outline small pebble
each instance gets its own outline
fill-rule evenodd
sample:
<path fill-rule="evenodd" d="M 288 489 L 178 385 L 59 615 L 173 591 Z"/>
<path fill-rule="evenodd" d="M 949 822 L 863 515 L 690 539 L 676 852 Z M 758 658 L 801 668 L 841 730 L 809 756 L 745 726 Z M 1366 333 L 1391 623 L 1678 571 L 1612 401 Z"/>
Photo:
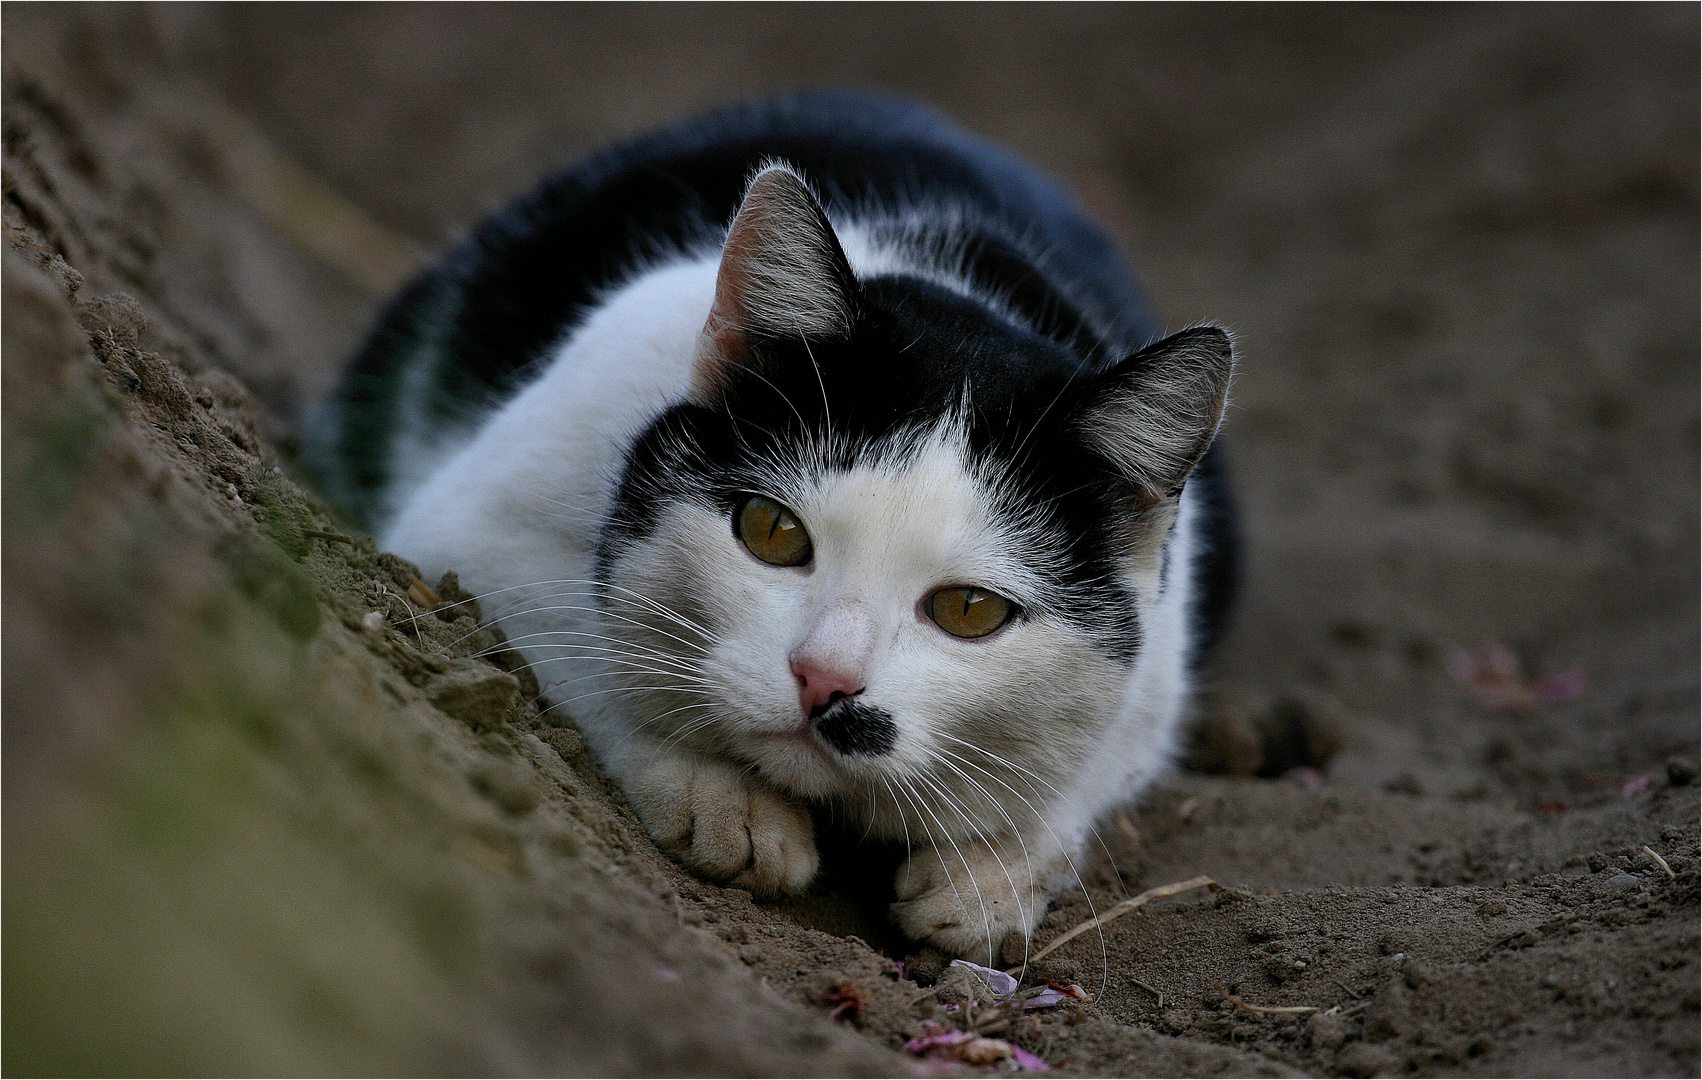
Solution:
<path fill-rule="evenodd" d="M 362 625 L 367 631 L 376 632 L 382 630 L 385 624 L 385 616 L 383 612 L 374 610 L 366 613 L 361 620 Z"/>
<path fill-rule="evenodd" d="M 515 677 L 484 662 L 475 660 L 452 660 L 444 656 L 438 671 L 422 687 L 426 695 L 438 708 L 480 730 L 490 730 L 503 726 L 508 709 L 519 696 L 519 683 Z"/>
<path fill-rule="evenodd" d="M 1608 879 L 1607 884 L 1610 888 L 1623 891 L 1635 888 L 1639 885 L 1639 879 L 1635 875 L 1627 874 L 1618 874 Z"/>
<path fill-rule="evenodd" d="M 1340 1016 L 1327 1013 L 1315 1013 L 1306 1020 L 1304 1029 L 1306 1038 L 1311 1045 L 1328 1050 L 1338 1049 L 1346 1042 L 1350 1034 L 1347 1024 Z"/>
<path fill-rule="evenodd" d="M 1402 1063 L 1391 1049 L 1359 1041 L 1349 1043 L 1336 1057 L 1336 1069 L 1342 1074 L 1349 1077 L 1372 1077 L 1391 1074 L 1400 1069 Z"/>
<path fill-rule="evenodd" d="M 978 1037 L 969 1040 L 957 1047 L 957 1056 L 970 1065 L 987 1066 L 1010 1059 L 1013 1055 L 1010 1044 L 1004 1040 L 982 1037 Z"/>
<path fill-rule="evenodd" d="M 944 970 L 935 983 L 936 995 L 941 1004 L 962 1006 L 969 1003 L 990 1002 L 996 994 L 983 978 L 972 969 L 959 965 L 951 965 Z"/>
<path fill-rule="evenodd" d="M 925 947 L 906 957 L 906 975 L 921 986 L 932 986 L 949 964 L 948 958 L 930 947 Z"/>
<path fill-rule="evenodd" d="M 429 611 L 441 605 L 441 599 L 423 581 L 416 577 L 410 584 L 407 590 L 408 597 L 415 605 Z"/>

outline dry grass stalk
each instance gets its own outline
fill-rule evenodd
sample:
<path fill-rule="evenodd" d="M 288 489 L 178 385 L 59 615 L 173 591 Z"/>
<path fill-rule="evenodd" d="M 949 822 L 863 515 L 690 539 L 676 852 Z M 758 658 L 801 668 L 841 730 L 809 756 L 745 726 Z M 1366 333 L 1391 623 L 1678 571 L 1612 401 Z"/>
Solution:
<path fill-rule="evenodd" d="M 1647 845 L 1643 845 L 1642 850 L 1655 862 L 1668 878 L 1675 878 L 1676 876 L 1674 872 L 1664 858 Z"/>
<path fill-rule="evenodd" d="M 1305 1006 L 1264 1006 L 1254 1005 L 1246 1002 L 1236 995 L 1225 995 L 1226 999 L 1244 1011 L 1261 1014 L 1278 1015 L 1299 1015 L 1322 1011 L 1321 1007 Z"/>
<path fill-rule="evenodd" d="M 1029 957 L 1027 963 L 1032 964 L 1081 934 L 1119 918 L 1157 899 L 1175 895 L 1203 887 L 1217 889 L 1222 887 L 1208 875 L 1195 878 L 1150 889 L 1113 907 L 1091 919 L 1082 922 L 1051 942 Z M 1011 968 L 1012 974 L 1018 969 Z"/>

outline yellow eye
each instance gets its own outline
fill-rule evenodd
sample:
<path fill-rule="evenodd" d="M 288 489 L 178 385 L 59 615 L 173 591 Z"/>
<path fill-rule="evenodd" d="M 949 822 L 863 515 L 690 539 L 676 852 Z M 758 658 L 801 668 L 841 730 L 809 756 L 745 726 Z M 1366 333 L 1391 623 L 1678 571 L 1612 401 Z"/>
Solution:
<path fill-rule="evenodd" d="M 1006 624 L 1014 614 L 1014 605 L 1007 599 L 995 593 L 972 587 L 955 587 L 939 590 L 926 600 L 926 611 L 930 618 L 946 632 L 961 638 L 978 638 L 991 633 Z"/>
<path fill-rule="evenodd" d="M 812 543 L 802 524 L 792 512 L 780 503 L 761 495 L 752 495 L 741 504 L 734 515 L 737 534 L 751 553 L 765 562 L 780 566 L 799 566 L 809 561 L 813 553 Z"/>

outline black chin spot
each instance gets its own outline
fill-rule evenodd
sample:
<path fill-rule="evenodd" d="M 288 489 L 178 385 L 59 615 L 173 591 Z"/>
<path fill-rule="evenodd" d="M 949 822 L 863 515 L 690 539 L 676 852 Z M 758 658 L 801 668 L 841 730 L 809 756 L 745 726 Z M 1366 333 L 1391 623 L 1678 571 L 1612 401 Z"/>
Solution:
<path fill-rule="evenodd" d="M 831 703 L 815 716 L 815 729 L 824 741 L 839 753 L 849 756 L 877 756 L 890 752 L 896 744 L 897 728 L 892 716 L 880 708 L 842 697 Z"/>

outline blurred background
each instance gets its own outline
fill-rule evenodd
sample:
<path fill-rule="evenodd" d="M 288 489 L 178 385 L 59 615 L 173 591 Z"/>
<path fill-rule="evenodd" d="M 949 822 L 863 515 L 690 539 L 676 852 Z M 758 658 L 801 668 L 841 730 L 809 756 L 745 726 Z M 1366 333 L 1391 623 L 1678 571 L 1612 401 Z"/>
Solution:
<path fill-rule="evenodd" d="M 1058 176 L 1129 254 L 1167 327 L 1216 322 L 1235 332 L 1241 360 L 1225 434 L 1247 545 L 1245 596 L 1210 685 L 1202 759 L 1227 772 L 1280 774 L 1345 790 L 1550 813 L 1601 803 L 1696 752 L 1698 685 L 1698 19 L 1695 5 L 545 4 L 8 5 L 5 10 L 7 218 L 49 237 L 96 292 L 135 296 L 145 344 L 178 363 L 227 370 L 250 392 L 254 429 L 288 458 L 297 425 L 399 281 L 543 173 L 621 136 L 737 98 L 803 86 L 868 85 L 917 96 Z M 7 719 L 8 785 L 24 749 Z M 1272 754 L 1281 739 L 1319 745 Z"/>

